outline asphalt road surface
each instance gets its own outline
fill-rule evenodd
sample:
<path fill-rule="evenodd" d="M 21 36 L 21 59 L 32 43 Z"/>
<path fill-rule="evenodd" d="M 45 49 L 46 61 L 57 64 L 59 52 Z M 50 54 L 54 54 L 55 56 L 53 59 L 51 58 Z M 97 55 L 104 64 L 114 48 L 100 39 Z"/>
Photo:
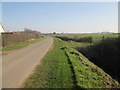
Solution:
<path fill-rule="evenodd" d="M 41 59 L 47 52 L 51 47 L 53 43 L 53 38 L 49 37 L 46 38 L 46 39 L 36 43 L 30 45 L 26 47 L 22 48 L 18 50 L 8 54 L 9 55 L 4 55 L 2 58 L 2 88 L 17 88 L 21 87 L 21 85 L 28 76 L 32 71 L 34 67 L 38 64 Z"/>

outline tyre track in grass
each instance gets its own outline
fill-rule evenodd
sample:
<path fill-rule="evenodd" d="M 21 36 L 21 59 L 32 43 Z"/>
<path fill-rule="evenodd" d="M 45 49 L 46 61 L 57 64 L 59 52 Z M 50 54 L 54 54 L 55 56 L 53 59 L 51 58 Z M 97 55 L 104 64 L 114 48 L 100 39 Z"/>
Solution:
<path fill-rule="evenodd" d="M 68 64 L 70 65 L 70 69 L 72 74 L 73 84 L 74 84 L 73 88 L 82 88 L 76 84 L 79 82 L 77 81 L 74 69 L 71 61 L 69 57 L 64 48 L 62 48 L 65 53 L 65 54 L 68 59 Z"/>

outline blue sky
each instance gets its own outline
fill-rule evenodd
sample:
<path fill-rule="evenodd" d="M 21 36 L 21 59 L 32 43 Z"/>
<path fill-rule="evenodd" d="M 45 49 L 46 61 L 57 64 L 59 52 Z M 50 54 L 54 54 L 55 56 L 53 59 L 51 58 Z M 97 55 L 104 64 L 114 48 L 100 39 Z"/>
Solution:
<path fill-rule="evenodd" d="M 41 32 L 54 32 L 52 31 L 59 32 L 79 33 L 86 32 L 99 32 L 106 31 L 117 32 L 118 30 L 118 3 L 116 2 L 3 2 L 2 5 L 2 22 L 6 30 L 7 29 L 9 31 L 19 31 L 25 29 L 23 28 L 28 28 L 38 30 Z"/>

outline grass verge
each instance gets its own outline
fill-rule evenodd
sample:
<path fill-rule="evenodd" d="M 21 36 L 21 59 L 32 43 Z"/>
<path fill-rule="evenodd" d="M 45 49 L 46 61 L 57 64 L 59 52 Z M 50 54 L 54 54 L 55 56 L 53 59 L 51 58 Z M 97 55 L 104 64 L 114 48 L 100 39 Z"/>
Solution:
<path fill-rule="evenodd" d="M 64 46 L 63 45 L 60 41 L 61 40 L 55 39 L 55 43 L 54 41 L 55 46 L 54 49 L 53 49 L 47 53 L 41 62 L 40 65 L 37 66 L 34 72 L 29 78 L 26 82 L 24 86 L 26 88 L 71 88 L 73 87 L 73 83 L 72 74 L 70 70 L 70 64 L 69 66 L 68 61 L 64 51 L 61 49 L 59 48 Z"/>
<path fill-rule="evenodd" d="M 92 63 L 86 58 L 84 56 L 73 49 L 68 49 L 71 47 L 75 47 L 78 45 L 82 45 L 81 43 L 71 42 L 66 42 L 59 39 L 55 38 L 55 43 L 54 41 L 55 46 L 52 50 L 47 53 L 40 63 L 36 68 L 34 72 L 26 81 L 24 85 L 24 88 L 105 88 L 114 87 L 118 85 L 119 83 L 111 78 L 108 74 L 107 74 L 101 69 Z M 73 52 L 74 50 L 76 54 L 77 52 L 77 55 L 72 54 L 69 52 Z M 66 47 L 68 48 L 63 48 Z M 87 45 L 86 43 L 85 45 Z"/>

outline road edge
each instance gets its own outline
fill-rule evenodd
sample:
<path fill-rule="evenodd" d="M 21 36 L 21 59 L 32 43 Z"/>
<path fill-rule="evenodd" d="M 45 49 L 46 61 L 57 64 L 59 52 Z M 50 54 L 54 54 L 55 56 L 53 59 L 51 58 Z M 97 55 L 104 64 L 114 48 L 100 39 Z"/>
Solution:
<path fill-rule="evenodd" d="M 46 53 L 44 53 L 44 54 L 41 58 L 40 60 L 39 58 L 39 62 L 35 64 L 33 68 L 29 74 L 28 72 L 28 76 L 27 74 L 24 79 L 21 83 L 21 86 L 20 84 L 18 88 L 24 88 L 25 82 L 26 84 L 27 79 L 29 79 L 29 78 L 35 71 L 38 65 L 40 65 L 42 61 L 45 56 L 50 50 L 54 49 L 55 45 L 54 43 L 54 39 L 55 38 L 51 37 L 53 40 L 52 44 L 48 49 Z"/>

